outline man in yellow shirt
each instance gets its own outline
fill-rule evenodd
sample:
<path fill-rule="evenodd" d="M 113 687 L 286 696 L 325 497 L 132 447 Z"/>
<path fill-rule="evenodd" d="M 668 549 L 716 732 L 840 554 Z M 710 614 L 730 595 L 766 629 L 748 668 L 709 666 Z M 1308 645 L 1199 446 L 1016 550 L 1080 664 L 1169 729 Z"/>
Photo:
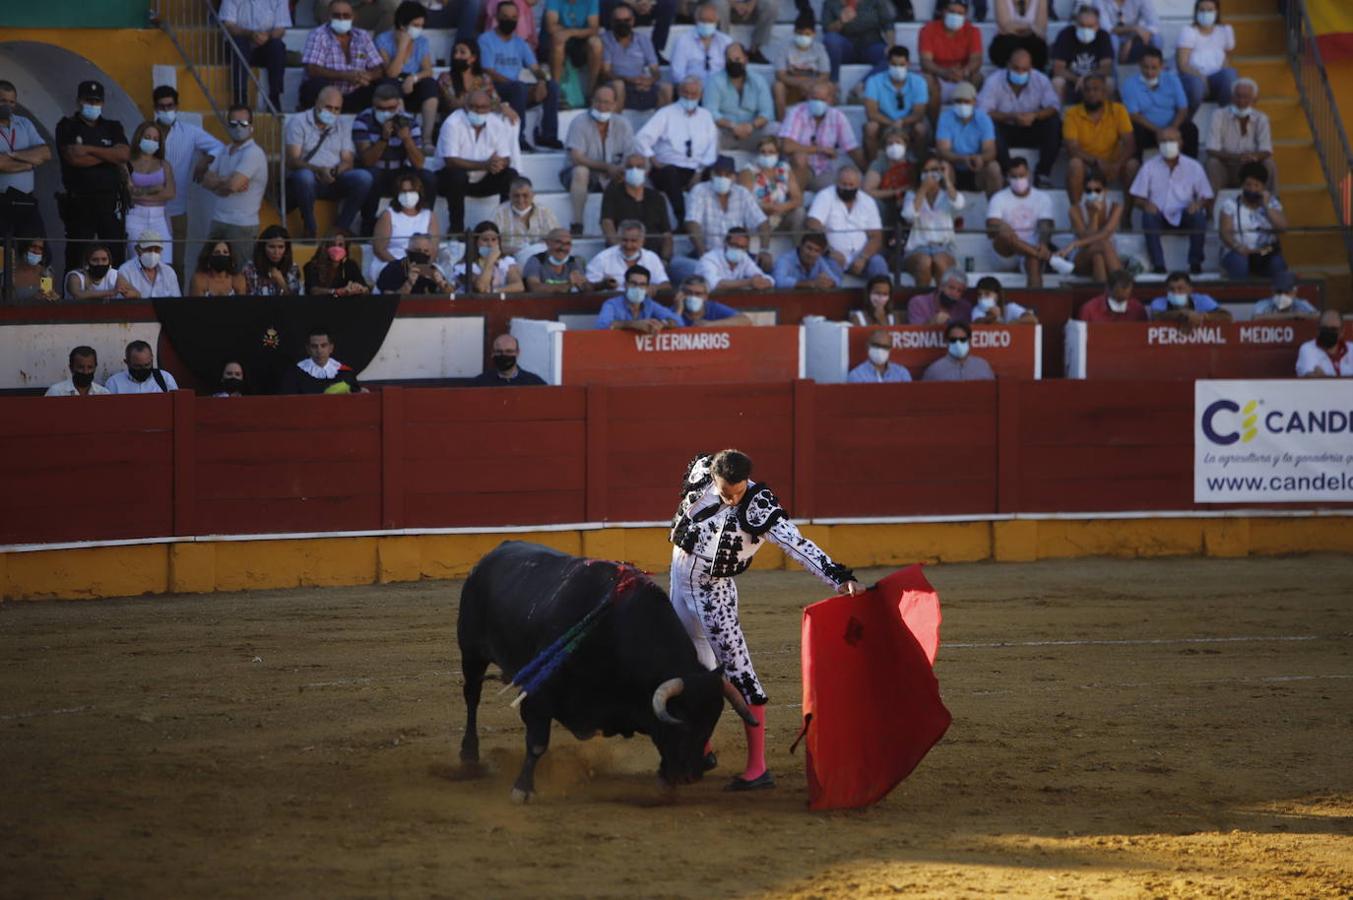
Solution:
<path fill-rule="evenodd" d="M 1073 205 L 1080 204 L 1087 175 L 1093 169 L 1098 169 L 1104 176 L 1107 183 L 1116 182 L 1126 191 L 1141 165 L 1135 158 L 1132 123 L 1126 108 L 1120 103 L 1107 101 L 1107 85 L 1101 75 L 1088 75 L 1082 82 L 1082 102 L 1065 110 L 1063 125 L 1063 140 L 1069 159 L 1067 181 L 1068 198 Z"/>

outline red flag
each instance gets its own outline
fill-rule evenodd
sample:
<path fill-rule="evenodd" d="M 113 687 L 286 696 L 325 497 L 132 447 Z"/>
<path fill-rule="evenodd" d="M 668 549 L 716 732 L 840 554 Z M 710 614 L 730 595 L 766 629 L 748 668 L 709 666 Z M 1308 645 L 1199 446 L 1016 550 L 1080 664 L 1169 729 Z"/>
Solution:
<path fill-rule="evenodd" d="M 907 776 L 948 729 L 952 717 L 942 702 L 932 667 L 939 640 L 940 610 L 938 596 L 917 565 L 890 574 L 869 591 L 853 597 L 841 595 L 809 606 L 804 612 L 802 630 L 803 714 L 811 810 L 861 807 L 879 801 Z"/>

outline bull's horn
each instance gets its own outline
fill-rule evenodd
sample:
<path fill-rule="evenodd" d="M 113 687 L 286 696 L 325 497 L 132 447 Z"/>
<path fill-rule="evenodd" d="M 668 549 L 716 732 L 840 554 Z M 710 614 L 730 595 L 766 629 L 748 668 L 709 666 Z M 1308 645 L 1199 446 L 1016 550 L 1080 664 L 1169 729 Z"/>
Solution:
<path fill-rule="evenodd" d="M 730 705 L 745 723 L 752 726 L 757 726 L 762 723 L 754 716 L 741 693 L 728 679 L 724 678 L 722 682 L 724 694 Z"/>
<path fill-rule="evenodd" d="M 662 722 L 674 725 L 681 724 L 681 720 L 668 712 L 666 706 L 670 699 L 681 694 L 684 690 L 684 680 L 678 677 L 667 680 L 658 686 L 653 694 L 652 705 L 655 716 Z"/>

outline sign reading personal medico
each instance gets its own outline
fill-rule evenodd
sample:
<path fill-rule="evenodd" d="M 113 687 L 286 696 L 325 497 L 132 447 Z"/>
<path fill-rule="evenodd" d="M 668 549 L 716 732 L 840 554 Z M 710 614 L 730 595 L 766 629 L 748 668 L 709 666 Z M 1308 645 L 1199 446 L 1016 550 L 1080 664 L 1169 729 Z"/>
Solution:
<path fill-rule="evenodd" d="M 1303 380 L 1200 380 L 1195 382 L 1194 430 L 1195 462 L 1195 503 L 1353 502 L 1353 380 L 1307 379 Z"/>
<path fill-rule="evenodd" d="M 1299 345 L 1315 336 L 1317 325 L 1312 321 L 1291 320 L 1269 322 L 1207 323 L 1188 328 L 1171 322 L 1088 324 L 1077 320 L 1066 323 L 1066 372 L 1068 378 L 1229 378 L 1290 377 L 1294 372 Z"/>
<path fill-rule="evenodd" d="M 695 328 L 666 330 L 653 335 L 624 330 L 598 331 L 566 331 L 562 336 L 562 383 L 568 385 L 607 384 L 655 384 L 783 382 L 803 377 L 802 329 L 798 326 Z"/>

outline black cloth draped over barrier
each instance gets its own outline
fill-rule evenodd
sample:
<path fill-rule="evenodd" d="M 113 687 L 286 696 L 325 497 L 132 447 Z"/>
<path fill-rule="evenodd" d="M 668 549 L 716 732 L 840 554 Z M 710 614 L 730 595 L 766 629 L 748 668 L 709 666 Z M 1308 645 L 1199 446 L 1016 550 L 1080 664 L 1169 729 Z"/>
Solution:
<path fill-rule="evenodd" d="M 234 359 L 244 366 L 248 393 L 273 393 L 283 372 L 307 355 L 307 334 L 313 326 L 325 327 L 335 346 L 333 356 L 360 374 L 371 362 L 386 338 L 399 304 L 399 297 L 381 295 L 344 298 L 294 297 L 166 298 L 153 301 L 166 340 L 203 385 L 218 385 L 224 363 Z"/>

